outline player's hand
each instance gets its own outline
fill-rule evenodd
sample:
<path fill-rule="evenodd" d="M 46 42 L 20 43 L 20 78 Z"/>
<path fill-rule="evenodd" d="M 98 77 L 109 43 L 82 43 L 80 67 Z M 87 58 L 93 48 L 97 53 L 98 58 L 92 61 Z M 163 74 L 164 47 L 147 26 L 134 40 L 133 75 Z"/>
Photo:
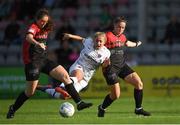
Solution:
<path fill-rule="evenodd" d="M 110 59 L 105 59 L 102 65 L 104 67 L 108 67 L 106 66 L 110 65 Z"/>
<path fill-rule="evenodd" d="M 39 43 L 35 45 L 43 49 L 44 50 L 46 50 L 46 45 L 43 43 Z"/>
<path fill-rule="evenodd" d="M 140 41 L 139 40 L 136 44 L 137 47 L 141 45 L 143 43 Z"/>
<path fill-rule="evenodd" d="M 70 34 L 71 35 L 72 34 L 64 33 L 63 40 L 67 40 L 71 38 Z"/>

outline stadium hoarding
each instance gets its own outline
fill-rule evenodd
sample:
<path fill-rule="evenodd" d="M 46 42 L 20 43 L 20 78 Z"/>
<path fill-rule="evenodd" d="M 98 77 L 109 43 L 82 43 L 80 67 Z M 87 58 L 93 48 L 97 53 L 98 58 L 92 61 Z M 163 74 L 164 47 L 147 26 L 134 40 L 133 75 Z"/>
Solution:
<path fill-rule="evenodd" d="M 144 84 L 144 96 L 175 96 L 180 96 L 180 66 L 175 66 L 169 65 L 167 66 L 140 66 L 134 67 L 134 69 L 140 76 Z M 25 84 L 25 80 L 24 69 L 21 67 L 0 67 L 0 98 L 12 98 L 17 97 L 20 91 L 24 90 Z M 100 68 L 93 77 L 90 81 L 90 82 L 87 88 L 86 88 L 80 93 L 82 97 L 93 98 L 104 97 L 109 91 L 109 89 L 107 85 L 103 76 L 102 75 L 101 68 Z M 126 96 L 132 97 L 133 93 L 133 86 L 128 84 L 124 83 L 124 81 L 120 79 L 121 89 L 121 96 L 124 97 L 128 97 Z M 34 97 L 34 98 L 49 97 L 47 94 L 37 91 Z M 40 82 L 44 84 L 48 83 L 48 76 L 46 75 L 41 75 L 40 80 Z"/>
<path fill-rule="evenodd" d="M 172 65 L 164 65 L 162 66 L 138 66 L 134 67 L 134 70 L 138 73 L 142 80 L 144 84 L 144 96 L 180 96 L 180 66 Z M 91 96 L 97 97 L 102 96 L 104 97 L 108 92 L 108 88 L 104 78 L 103 77 L 101 71 L 101 69 L 99 69 L 96 73 L 96 74 L 92 79 L 88 87 L 87 92 L 85 92 L 81 95 L 88 97 L 93 97 Z M 133 91 L 134 89 L 132 85 L 127 84 L 121 79 L 120 78 L 121 94 L 122 97 L 131 96 L 133 95 Z"/>
<path fill-rule="evenodd" d="M 26 84 L 24 72 L 24 68 L 22 67 L 0 67 L 0 98 L 14 98 L 18 96 L 19 92 L 23 91 L 25 87 Z M 43 83 L 47 83 L 48 79 L 48 77 L 43 75 L 40 76 L 40 81 Z M 39 92 L 38 91 L 35 95 L 35 97 L 44 97 L 44 94 L 43 94 Z M 47 95 L 46 96 L 47 98 Z"/>

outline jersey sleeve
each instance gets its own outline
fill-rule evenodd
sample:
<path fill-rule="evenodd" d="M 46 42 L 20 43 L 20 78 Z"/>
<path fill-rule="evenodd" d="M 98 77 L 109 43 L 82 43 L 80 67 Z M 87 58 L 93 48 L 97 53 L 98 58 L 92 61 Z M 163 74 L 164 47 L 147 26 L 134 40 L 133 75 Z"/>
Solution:
<path fill-rule="evenodd" d="M 92 40 L 93 42 L 92 38 L 88 37 L 89 38 L 85 38 L 83 41 L 83 45 L 86 46 L 91 46 L 92 42 L 93 44 Z"/>
<path fill-rule="evenodd" d="M 37 33 L 38 29 L 36 25 L 32 24 L 28 29 L 27 34 L 32 34 L 34 37 L 36 33 Z"/>

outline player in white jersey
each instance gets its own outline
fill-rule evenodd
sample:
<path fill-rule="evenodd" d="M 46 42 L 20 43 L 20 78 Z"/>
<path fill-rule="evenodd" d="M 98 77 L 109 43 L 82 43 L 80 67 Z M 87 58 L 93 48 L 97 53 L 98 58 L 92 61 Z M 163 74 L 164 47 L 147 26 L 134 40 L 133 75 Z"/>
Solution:
<path fill-rule="evenodd" d="M 89 80 L 91 79 L 97 68 L 102 65 L 104 67 L 108 66 L 110 63 L 109 59 L 110 55 L 110 51 L 103 45 L 106 43 L 106 37 L 105 33 L 101 32 L 96 32 L 98 33 L 95 33 L 94 37 L 83 38 L 83 37 L 77 35 L 67 34 L 64 35 L 64 39 L 69 39 L 71 38 L 78 41 L 82 42 L 84 46 L 84 48 L 82 49 L 79 57 L 72 66 L 71 66 L 69 71 L 70 77 L 74 82 L 74 86 L 77 92 L 79 92 L 88 85 Z M 56 98 L 61 98 L 65 99 L 70 97 L 66 91 L 62 90 L 63 86 L 63 82 L 60 86 L 61 87 L 52 88 L 40 89 L 42 90 Z"/>

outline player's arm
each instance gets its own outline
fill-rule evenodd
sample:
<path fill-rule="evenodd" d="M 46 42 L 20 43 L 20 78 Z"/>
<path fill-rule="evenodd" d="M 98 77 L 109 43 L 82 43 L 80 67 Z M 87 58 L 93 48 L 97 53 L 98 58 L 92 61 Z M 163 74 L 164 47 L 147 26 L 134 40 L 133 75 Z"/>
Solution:
<path fill-rule="evenodd" d="M 78 35 L 68 34 L 69 33 L 64 33 L 64 35 L 63 40 L 72 39 L 78 41 L 83 42 L 83 40 L 86 39 Z"/>
<path fill-rule="evenodd" d="M 107 71 L 108 68 L 109 70 L 110 63 L 110 59 L 107 59 L 103 62 L 102 67 L 102 71 L 103 73 Z"/>
<path fill-rule="evenodd" d="M 143 43 L 140 41 L 135 42 L 127 40 L 126 42 L 126 46 L 129 47 L 137 47 L 141 45 Z"/>
<path fill-rule="evenodd" d="M 102 68 L 105 68 L 110 65 L 110 59 L 108 58 L 109 59 L 105 59 L 102 65 Z"/>
<path fill-rule="evenodd" d="M 26 40 L 30 43 L 36 45 L 34 46 L 38 46 L 45 50 L 46 48 L 47 47 L 43 44 L 45 43 L 40 43 L 34 39 L 32 34 L 30 33 L 29 32 L 26 36 Z"/>

